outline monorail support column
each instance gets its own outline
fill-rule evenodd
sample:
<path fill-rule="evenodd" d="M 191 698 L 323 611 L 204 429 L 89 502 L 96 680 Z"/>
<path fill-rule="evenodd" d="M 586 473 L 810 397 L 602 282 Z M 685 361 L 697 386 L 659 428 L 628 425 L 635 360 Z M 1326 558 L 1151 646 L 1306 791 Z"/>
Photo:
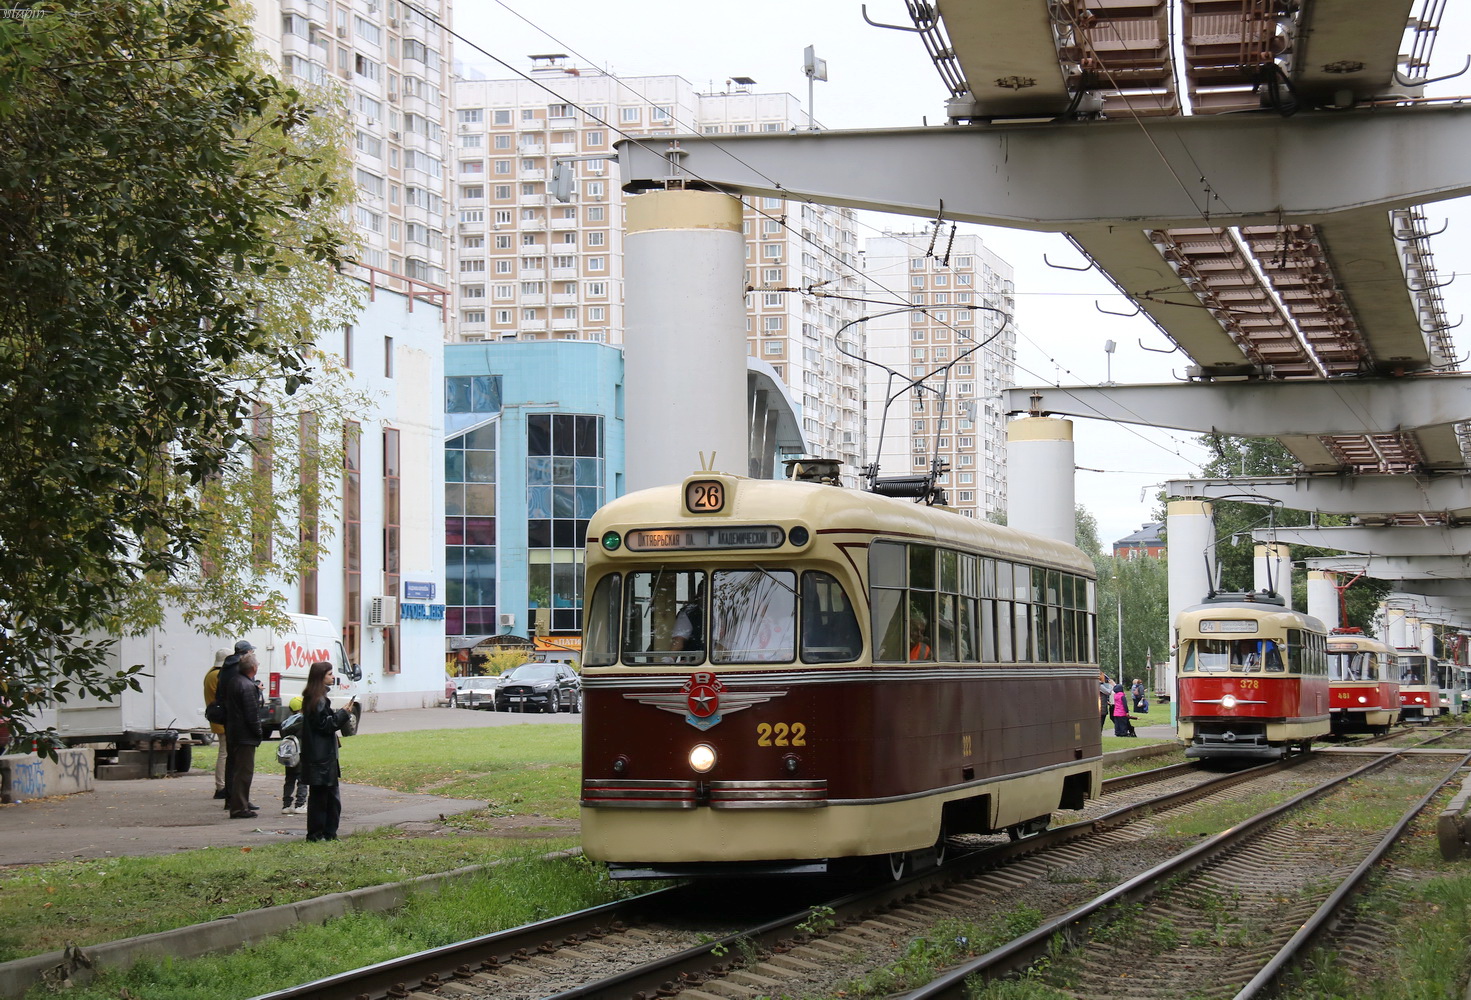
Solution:
<path fill-rule="evenodd" d="M 1029 416 L 1013 419 L 1007 426 L 1008 497 L 1007 526 L 1076 545 L 1076 523 L 1073 426 L 1071 420 Z"/>
<path fill-rule="evenodd" d="M 1337 587 L 1337 577 L 1334 572 L 1323 570 L 1309 570 L 1307 581 L 1307 613 L 1322 620 L 1330 630 L 1348 624 L 1340 619 L 1340 605 Z"/>
<path fill-rule="evenodd" d="M 1381 603 L 1384 621 L 1384 632 L 1381 638 L 1390 646 L 1397 649 L 1408 647 L 1410 643 L 1407 638 L 1405 609 L 1398 607 L 1394 607 Z"/>
<path fill-rule="evenodd" d="M 625 249 L 625 364 L 626 478 L 628 491 L 679 481 L 702 468 L 749 475 L 744 287 L 745 248 L 740 200 L 727 195 L 690 189 L 645 192 L 627 199 Z"/>
<path fill-rule="evenodd" d="M 1176 623 L 1182 609 L 1202 603 L 1214 584 L 1216 569 L 1215 540 L 1212 505 L 1208 501 L 1192 500 L 1170 500 L 1166 507 L 1169 655 L 1172 665 L 1176 663 L 1177 641 Z M 1176 721 L 1179 703 L 1178 679 L 1176 675 L 1176 688 L 1171 697 L 1171 722 Z"/>
<path fill-rule="evenodd" d="M 1254 548 L 1254 588 L 1258 591 L 1267 591 L 1279 594 L 1283 597 L 1286 609 L 1293 609 L 1290 546 L 1279 543 L 1258 544 Z"/>

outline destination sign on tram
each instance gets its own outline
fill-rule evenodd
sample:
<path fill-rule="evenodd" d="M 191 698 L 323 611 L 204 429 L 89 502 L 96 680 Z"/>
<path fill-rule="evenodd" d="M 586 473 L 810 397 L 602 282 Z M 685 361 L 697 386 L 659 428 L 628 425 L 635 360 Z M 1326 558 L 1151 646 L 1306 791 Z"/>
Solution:
<path fill-rule="evenodd" d="M 698 527 L 636 530 L 628 532 L 625 538 L 626 547 L 632 551 L 747 549 L 775 548 L 781 546 L 785 539 L 785 533 L 779 526 L 744 526 Z"/>
<path fill-rule="evenodd" d="M 1258 623 L 1253 620 L 1204 620 L 1199 622 L 1199 632 L 1204 633 L 1255 633 L 1258 629 Z"/>

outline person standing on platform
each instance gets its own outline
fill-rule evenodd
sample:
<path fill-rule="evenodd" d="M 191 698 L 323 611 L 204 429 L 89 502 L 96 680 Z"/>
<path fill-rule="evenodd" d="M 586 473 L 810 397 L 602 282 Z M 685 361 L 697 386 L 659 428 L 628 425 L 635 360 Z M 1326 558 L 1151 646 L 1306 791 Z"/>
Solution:
<path fill-rule="evenodd" d="M 302 697 L 304 721 L 301 735 L 302 747 L 302 778 L 310 788 L 307 806 L 307 841 L 337 840 L 341 808 L 340 791 L 339 734 L 347 724 L 353 703 L 351 698 L 344 708 L 333 711 L 327 692 L 334 680 L 332 665 L 324 660 L 311 664 Z"/>
<path fill-rule="evenodd" d="M 227 799 L 227 770 L 228 750 L 225 738 L 225 724 L 211 722 L 210 727 L 216 738 L 218 750 L 215 768 L 215 785 L 214 798 L 218 800 Z M 206 707 L 217 700 L 221 670 L 223 665 L 231 654 L 227 649 L 216 650 L 214 664 L 206 673 L 203 686 L 204 702 Z"/>
<path fill-rule="evenodd" d="M 258 690 L 254 679 L 258 668 L 253 648 L 239 657 L 238 673 L 227 680 L 230 684 L 222 699 L 226 707 L 226 735 L 229 756 L 230 786 L 227 800 L 230 818 L 254 818 L 259 814 L 249 800 L 255 765 L 256 749 L 262 741 Z"/>

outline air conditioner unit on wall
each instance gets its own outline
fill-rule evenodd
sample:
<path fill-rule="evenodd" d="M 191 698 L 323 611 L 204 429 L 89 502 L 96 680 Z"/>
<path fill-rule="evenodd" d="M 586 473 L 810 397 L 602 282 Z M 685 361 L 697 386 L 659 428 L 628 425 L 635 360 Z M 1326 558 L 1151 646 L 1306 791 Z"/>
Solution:
<path fill-rule="evenodd" d="M 375 596 L 370 599 L 370 603 L 366 624 L 370 627 L 386 627 L 398 624 L 398 602 L 396 598 L 391 596 Z"/>
<path fill-rule="evenodd" d="M 503 613 L 499 615 L 499 624 L 503 627 L 514 627 L 516 623 L 516 616 L 512 613 Z"/>

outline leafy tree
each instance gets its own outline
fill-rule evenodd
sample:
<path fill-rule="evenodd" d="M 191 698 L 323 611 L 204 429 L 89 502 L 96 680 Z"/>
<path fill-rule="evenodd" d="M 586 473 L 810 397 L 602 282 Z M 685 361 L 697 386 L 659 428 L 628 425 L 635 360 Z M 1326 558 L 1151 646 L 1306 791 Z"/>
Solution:
<path fill-rule="evenodd" d="M 312 342 L 350 311 L 337 273 L 344 247 L 342 141 L 304 99 L 260 68 L 250 32 L 227 0 L 99 0 L 84 11 L 0 22 L 0 420 L 0 483 L 8 502 L 0 507 L 0 707 L 23 729 L 26 710 L 51 692 L 62 700 L 81 691 L 107 698 L 136 683 L 136 668 L 106 669 L 107 634 L 146 625 L 146 608 L 186 578 L 215 581 L 207 596 L 225 620 L 242 614 L 250 573 L 231 575 L 218 540 L 240 516 L 224 512 L 237 488 L 263 467 L 248 460 L 252 412 L 278 417 L 326 406 L 325 398 L 302 404 L 292 398 L 314 378 Z M 329 441 L 331 421 L 315 421 Z"/>
<path fill-rule="evenodd" d="M 1346 523 L 1346 518 L 1228 500 L 1213 501 L 1216 548 L 1222 590 L 1251 590 L 1254 586 L 1254 544 L 1250 531 L 1271 526 L 1338 525 Z M 1221 478 L 1284 475 L 1297 471 L 1298 465 L 1289 452 L 1275 439 L 1239 438 L 1216 434 L 1203 437 L 1201 442 L 1214 451 L 1215 457 L 1201 468 L 1205 478 Z M 1380 602 L 1391 589 L 1387 583 L 1362 577 L 1345 591 L 1346 618 L 1343 623 L 1369 631 Z M 1336 550 L 1295 545 L 1291 552 L 1294 561 L 1342 554 Z M 1295 608 L 1306 609 L 1306 572 L 1294 573 L 1292 603 Z"/>
<path fill-rule="evenodd" d="M 1171 631 L 1168 616 L 1168 567 L 1165 559 L 1144 557 L 1129 559 L 1100 554 L 1093 557 L 1098 577 L 1097 625 L 1099 636 L 1099 662 L 1102 669 L 1117 681 L 1122 663 L 1122 681 L 1127 687 L 1135 677 L 1143 678 L 1148 686 L 1152 681 L 1151 667 L 1154 662 L 1168 657 Z M 1119 656 L 1119 624 L 1123 626 L 1123 656 Z"/>

